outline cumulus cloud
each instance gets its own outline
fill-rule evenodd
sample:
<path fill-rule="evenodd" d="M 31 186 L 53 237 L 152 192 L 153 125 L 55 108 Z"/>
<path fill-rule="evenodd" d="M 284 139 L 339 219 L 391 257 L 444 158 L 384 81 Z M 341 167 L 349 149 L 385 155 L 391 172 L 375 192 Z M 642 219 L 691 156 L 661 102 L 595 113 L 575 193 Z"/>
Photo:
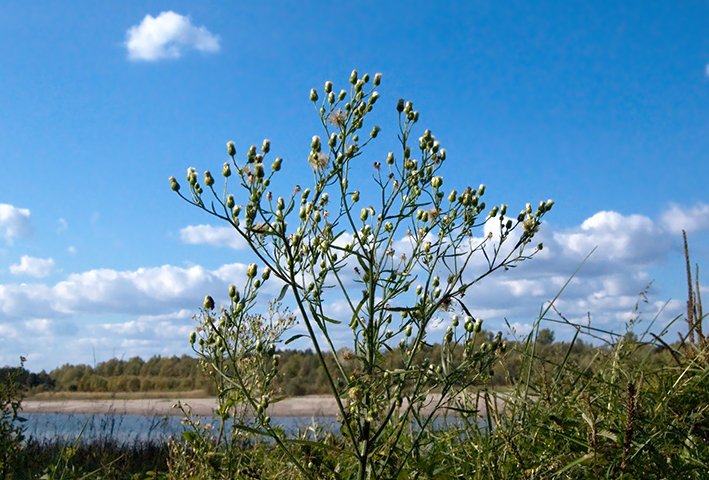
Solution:
<path fill-rule="evenodd" d="M 698 202 L 693 206 L 688 208 L 684 208 L 676 204 L 670 204 L 670 207 L 662 214 L 660 219 L 665 229 L 671 233 L 680 234 L 684 230 L 689 233 L 700 231 L 709 230 L 709 204 Z"/>
<path fill-rule="evenodd" d="M 211 33 L 204 26 L 198 27 L 192 25 L 189 17 L 178 14 L 172 11 L 163 12 L 156 17 L 147 14 L 141 23 L 128 29 L 125 44 L 128 51 L 128 58 L 132 60 L 153 61 L 168 58 L 179 58 L 185 49 L 194 49 L 204 52 L 215 52 L 220 49 L 219 37 Z"/>
<path fill-rule="evenodd" d="M 0 203 L 0 237 L 4 239 L 7 245 L 12 246 L 15 239 L 29 236 L 32 232 L 32 226 L 30 220 L 30 210 L 17 208 L 12 205 Z"/>
<path fill-rule="evenodd" d="M 207 244 L 217 246 L 227 247 L 235 249 L 243 249 L 248 245 L 232 227 L 221 226 L 217 227 L 208 225 L 197 225 L 195 226 L 188 226 L 180 230 L 180 237 L 183 242 L 189 244 Z"/>
<path fill-rule="evenodd" d="M 15 275 L 26 275 L 38 278 L 46 277 L 51 273 L 55 266 L 55 262 L 52 258 L 44 259 L 31 257 L 27 255 L 23 255 L 21 258 L 20 264 L 15 264 L 10 266 L 10 272 Z"/>
<path fill-rule="evenodd" d="M 62 361 L 78 361 L 64 356 L 71 352 L 85 352 L 79 361 L 90 361 L 92 345 L 99 351 L 118 350 L 118 354 L 149 356 L 156 354 L 171 355 L 189 351 L 185 338 L 194 326 L 192 319 L 206 294 L 214 296 L 217 304 L 227 305 L 228 284 L 243 284 L 246 264 L 232 263 L 211 270 L 197 265 L 183 268 L 170 265 L 126 271 L 99 269 L 69 275 L 56 284 L 0 284 L 0 335 L 21 339 L 27 336 L 30 328 L 41 330 L 48 343 L 55 334 L 55 353 L 42 349 L 47 359 L 62 355 Z M 544 248 L 533 259 L 507 271 L 499 270 L 470 288 L 462 300 L 474 316 L 485 320 L 484 329 L 507 332 L 512 328 L 519 335 L 527 334 L 545 304 L 556 296 L 589 252 L 596 247 L 596 251 L 566 287 L 555 306 L 570 321 L 586 325 L 590 317 L 593 325 L 622 332 L 642 292 L 652 279 L 651 268 L 665 264 L 670 252 L 681 253 L 681 240 L 668 225 L 667 215 L 677 216 L 672 207 L 655 219 L 640 215 L 625 215 L 612 211 L 599 212 L 574 227 L 560 229 L 545 221 L 535 241 L 544 242 Z M 351 345 L 351 332 L 347 325 L 353 313 L 336 290 L 327 290 L 325 313 L 343 323 L 331 326 L 337 348 Z M 196 226 L 181 230 L 182 241 L 236 247 L 232 240 L 237 237 L 228 227 L 228 234 L 216 227 Z M 256 311 L 266 311 L 266 301 L 278 295 L 280 285 L 273 276 L 264 286 Z M 682 311 L 683 301 L 674 299 L 665 309 L 658 322 L 658 328 Z M 9 355 L 30 354 L 37 347 L 28 339 L 25 344 L 16 346 L 16 351 L 0 352 L 0 362 L 13 359 Z M 640 303 L 646 318 L 652 318 L 665 304 L 652 298 L 657 290 L 651 289 L 649 303 Z M 475 255 L 469 266 L 472 275 L 484 274 L 487 266 L 482 255 Z M 343 271 L 348 289 L 357 294 L 361 289 L 349 265 Z M 76 338 L 69 338 L 61 326 L 70 322 L 81 322 Z M 438 341 L 453 312 L 442 313 L 441 332 L 432 332 L 431 341 Z M 408 238 L 395 242 L 397 255 L 410 251 Z M 692 212 L 693 218 L 701 217 L 704 206 L 688 208 L 675 207 L 677 211 Z M 563 327 L 550 325 L 564 339 Z M 292 333 L 303 333 L 303 325 L 297 325 Z M 30 326 L 24 319 L 42 319 Z M 659 289 L 673 286 L 658 282 Z M 305 341 L 292 346 L 307 348 Z M 558 319 L 552 310 L 548 316 Z M 669 295 L 683 296 L 683 291 Z"/>

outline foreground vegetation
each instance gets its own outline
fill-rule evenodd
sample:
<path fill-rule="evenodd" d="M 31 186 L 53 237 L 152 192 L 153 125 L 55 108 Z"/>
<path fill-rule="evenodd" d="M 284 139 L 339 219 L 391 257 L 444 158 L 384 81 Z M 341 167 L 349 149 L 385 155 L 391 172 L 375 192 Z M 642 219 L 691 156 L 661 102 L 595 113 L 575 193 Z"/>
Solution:
<path fill-rule="evenodd" d="M 517 216 L 507 217 L 507 204 L 487 209 L 482 199 L 486 186 L 443 192 L 440 171 L 447 154 L 428 129 L 416 142 L 409 137 L 420 116 L 410 101 L 398 101 L 400 153 L 373 164 L 374 193 L 367 197 L 350 185 L 351 164 L 381 131 L 376 125 L 363 140 L 359 134 L 378 97 L 379 77 L 354 73 L 350 76 L 350 90 L 336 94 L 331 81 L 325 84 L 323 101 L 315 88 L 309 94 L 327 136 L 312 138 L 309 160 L 314 173 L 314 186 L 274 200 L 270 185 L 283 161 L 276 157 L 267 173 L 263 163 L 271 148 L 270 140 L 249 148 L 244 164 L 237 163 L 235 143 L 226 145 L 231 161 L 223 164 L 223 193 L 208 170 L 201 186 L 195 168 L 187 170 L 188 194 L 172 176 L 170 188 L 192 205 L 229 223 L 248 245 L 258 262 L 247 266 L 242 284 L 229 287 L 230 305 L 219 310 L 207 295 L 189 341 L 218 400 L 216 427 L 202 422 L 180 403 L 189 430 L 166 446 L 168 458 L 161 471 L 138 471 L 135 475 L 177 479 L 279 478 L 284 479 L 598 479 L 704 479 L 709 468 L 709 343 L 702 330 L 703 316 L 698 281 L 692 275 L 687 251 L 688 297 L 685 334 L 677 343 L 665 339 L 667 329 L 651 334 L 652 324 L 638 333 L 640 302 L 623 335 L 569 322 L 548 303 L 528 336 L 516 343 L 486 332 L 467 304 L 466 294 L 487 276 L 522 264 L 544 247 L 531 243 L 554 202 L 543 200 L 535 210 L 529 203 Z M 307 378 L 320 379 L 339 407 L 338 431 L 314 427 L 290 434 L 269 417 L 269 407 L 280 400 L 289 388 L 285 346 L 299 335 L 285 339 L 297 316 L 280 304 L 287 294 L 306 332 L 312 355 L 289 354 L 294 366 L 304 358 L 316 358 Z M 22 431 L 15 423 L 19 392 L 15 376 L 3 389 L 3 473 L 18 479 L 22 473 Z M 109 461 L 95 472 L 81 471 L 70 461 L 75 448 L 64 448 L 60 460 L 46 469 L 46 478 L 112 477 Z M 262 285 L 277 280 L 282 291 L 265 314 L 254 313 Z M 337 324 L 348 325 L 352 335 L 351 350 L 335 350 L 332 327 Z M 554 344 L 549 324 L 562 323 L 575 334 L 570 342 Z M 247 202 L 239 206 L 229 189 L 232 173 Z M 344 301 L 345 313 L 330 314 L 325 298 Z M 448 322 L 436 345 L 432 341 L 438 321 Z M 455 421 L 439 423 L 447 408 L 455 412 Z M 475 256 L 485 259 L 473 274 L 468 267 Z M 589 338 L 604 345 L 594 348 L 580 340 Z M 484 227 L 493 228 L 490 235 L 475 235 Z M 356 213 L 359 200 L 369 204 Z"/>

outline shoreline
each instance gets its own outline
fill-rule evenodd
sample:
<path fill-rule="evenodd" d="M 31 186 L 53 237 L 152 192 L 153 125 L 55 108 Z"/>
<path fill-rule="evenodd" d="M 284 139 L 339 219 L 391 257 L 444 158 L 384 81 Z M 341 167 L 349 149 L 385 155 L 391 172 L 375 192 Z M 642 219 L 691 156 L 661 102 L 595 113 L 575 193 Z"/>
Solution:
<path fill-rule="evenodd" d="M 155 416 L 159 417 L 184 415 L 181 410 L 172 407 L 179 402 L 186 407 L 190 407 L 193 414 L 199 416 L 212 416 L 217 405 L 217 399 L 213 397 L 191 398 L 180 398 L 176 396 L 172 398 L 135 399 L 71 399 L 43 400 L 31 399 L 22 401 L 20 412 L 28 414 L 90 414 Z M 328 395 L 311 395 L 307 396 L 287 398 L 269 405 L 268 414 L 273 417 L 338 417 L 339 411 L 335 399 Z M 479 415 L 485 415 L 485 406 L 482 401 L 478 406 Z M 434 403 L 439 395 L 435 394 L 430 397 L 429 403 Z M 430 408 L 424 407 L 424 412 L 430 412 Z M 444 408 L 442 414 L 450 413 Z"/>
<path fill-rule="evenodd" d="M 180 401 L 185 407 L 189 406 L 194 414 L 198 416 L 212 416 L 217 405 L 216 397 L 194 398 L 175 398 L 137 399 L 96 399 L 78 400 L 74 399 L 50 400 L 24 400 L 21 405 L 20 412 L 30 414 L 93 414 L 116 415 L 167 416 L 183 416 L 182 410 L 172 407 Z M 331 396 L 325 395 L 308 396 L 288 398 L 273 404 L 269 408 L 269 415 L 276 417 L 335 417 L 338 413 L 337 404 Z"/>

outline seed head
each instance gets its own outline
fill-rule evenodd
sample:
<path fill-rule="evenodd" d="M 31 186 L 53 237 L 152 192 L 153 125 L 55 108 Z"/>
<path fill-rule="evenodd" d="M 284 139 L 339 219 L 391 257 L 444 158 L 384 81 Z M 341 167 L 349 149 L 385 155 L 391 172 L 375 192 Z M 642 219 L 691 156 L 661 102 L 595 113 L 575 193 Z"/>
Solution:
<path fill-rule="evenodd" d="M 347 117 L 345 112 L 341 109 L 337 109 L 330 114 L 328 118 L 329 123 L 339 128 L 343 128 L 346 122 Z"/>

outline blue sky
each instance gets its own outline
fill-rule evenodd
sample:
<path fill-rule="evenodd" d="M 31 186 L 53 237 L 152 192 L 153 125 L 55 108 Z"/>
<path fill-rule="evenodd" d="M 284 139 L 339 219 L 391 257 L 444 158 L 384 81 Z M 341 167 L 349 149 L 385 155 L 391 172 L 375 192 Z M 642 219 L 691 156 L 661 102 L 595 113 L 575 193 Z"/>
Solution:
<path fill-rule="evenodd" d="M 709 6 L 704 2 L 592 2 L 413 2 L 71 2 L 7 2 L 0 7 L 0 159 L 3 175 L 0 212 L 0 364 L 15 364 L 19 355 L 27 356 L 30 370 L 118 357 L 182 354 L 188 351 L 187 334 L 195 326 L 191 319 L 205 294 L 222 295 L 253 257 L 234 246 L 232 237 L 205 215 L 178 200 L 166 180 L 171 174 L 182 180 L 187 167 L 217 171 L 226 159 L 225 143 L 233 139 L 241 156 L 252 145 L 271 138 L 273 154 L 284 157 L 283 190 L 313 181 L 307 158 L 311 136 L 321 132 L 307 93 L 330 79 L 343 89 L 352 69 L 384 75 L 374 119 L 383 129 L 368 163 L 395 146 L 396 100 L 405 96 L 421 113 L 420 129 L 431 128 L 448 150 L 446 185 L 458 188 L 486 183 L 489 201 L 519 208 L 551 197 L 557 203 L 542 228 L 543 255 L 506 276 L 490 279 L 470 304 L 490 329 L 503 329 L 505 317 L 523 333 L 538 310 L 595 245 L 599 249 L 559 304 L 570 318 L 586 318 L 588 311 L 599 326 L 621 330 L 641 288 L 655 279 L 646 310 L 649 317 L 670 298 L 662 322 L 680 313 L 686 292 L 681 255 L 681 229 L 688 229 L 694 262 L 706 266 L 709 253 L 709 197 L 706 192 L 709 144 Z"/>

